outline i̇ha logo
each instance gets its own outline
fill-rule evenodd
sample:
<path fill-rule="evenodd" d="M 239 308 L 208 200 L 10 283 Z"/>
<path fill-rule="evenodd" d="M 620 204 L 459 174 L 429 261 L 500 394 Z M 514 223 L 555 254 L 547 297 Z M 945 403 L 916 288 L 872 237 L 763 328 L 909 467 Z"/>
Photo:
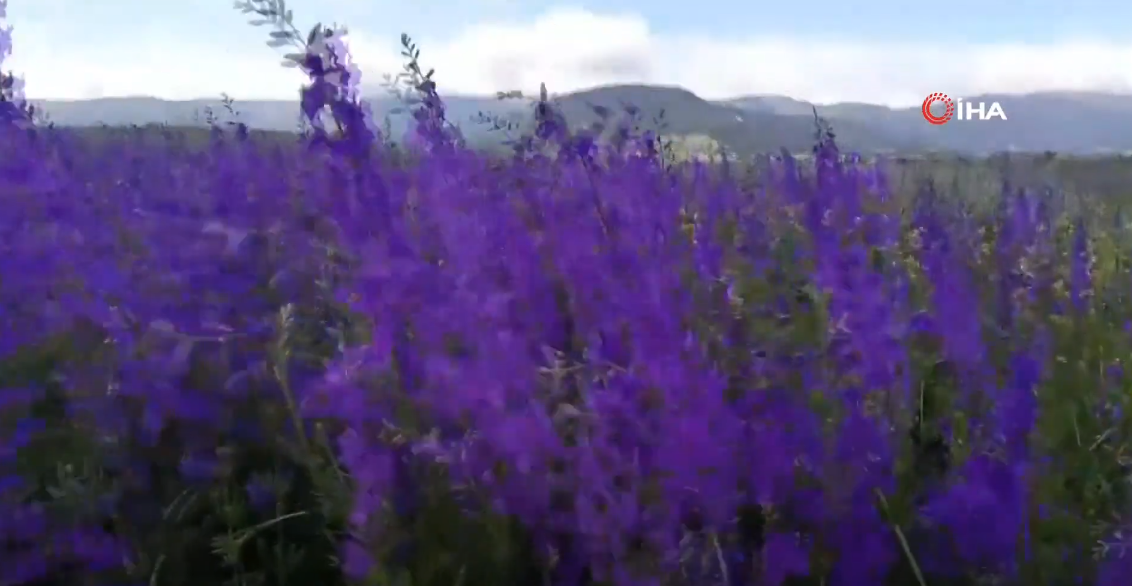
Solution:
<path fill-rule="evenodd" d="M 961 98 L 951 99 L 948 95 L 936 92 L 927 96 L 922 104 L 922 114 L 926 121 L 934 125 L 943 125 L 954 119 L 958 121 L 969 120 L 978 120 L 983 121 L 996 118 L 1006 121 L 1007 117 L 1001 105 L 997 102 L 991 102 L 988 109 L 986 102 L 966 102 Z M 943 114 L 934 114 L 930 109 L 937 103 L 943 104 Z"/>

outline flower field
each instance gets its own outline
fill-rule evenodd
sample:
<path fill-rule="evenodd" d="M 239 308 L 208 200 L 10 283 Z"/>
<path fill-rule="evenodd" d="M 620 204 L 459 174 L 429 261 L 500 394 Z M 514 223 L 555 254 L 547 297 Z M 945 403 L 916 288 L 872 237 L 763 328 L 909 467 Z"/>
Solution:
<path fill-rule="evenodd" d="M 0 86 L 0 579 L 4 586 L 673 586 L 1062 585 L 1117 586 L 1132 577 L 1132 383 L 1132 236 L 1113 203 L 1072 206 L 1060 193 L 1009 188 L 981 201 L 924 185 L 911 192 L 891 188 L 884 161 L 866 163 L 838 150 L 832 131 L 818 135 L 812 160 L 772 157 L 756 164 L 673 161 L 660 139 L 612 118 L 602 139 L 569 129 L 544 97 L 533 104 L 536 129 L 503 158 L 466 149 L 412 40 L 403 38 L 416 127 L 399 146 L 383 135 L 356 96 L 358 77 L 340 31 L 319 27 L 299 35 L 282 1 L 262 0 L 243 6 L 273 27 L 272 44 L 299 47 L 285 58 L 310 76 L 301 104 L 312 128 L 292 144 L 256 140 L 243 126 L 216 127 L 204 146 L 176 134 L 124 130 L 98 142 L 34 121 L 11 76 Z M 12 47 L 0 30 L 0 58 Z"/>

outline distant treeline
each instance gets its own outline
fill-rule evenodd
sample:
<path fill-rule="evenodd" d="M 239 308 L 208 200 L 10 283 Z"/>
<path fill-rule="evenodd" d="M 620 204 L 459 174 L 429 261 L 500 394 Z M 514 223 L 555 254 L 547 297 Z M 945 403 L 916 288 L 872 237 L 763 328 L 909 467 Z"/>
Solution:
<path fill-rule="evenodd" d="M 1108 200 L 1132 200 L 1132 156 L 1117 154 L 1106 156 L 1075 156 L 1048 153 L 1003 153 L 982 157 L 941 153 L 924 155 L 894 153 L 881 156 L 887 163 L 890 179 L 898 191 L 914 190 L 929 180 L 938 189 L 978 196 L 1001 190 L 1004 182 L 1014 186 L 1036 189 L 1047 187 L 1060 190 L 1076 196 L 1093 197 Z M 155 144 L 168 145 L 170 138 L 191 150 L 208 147 L 214 131 L 208 127 L 194 126 L 171 126 L 154 124 L 141 126 L 66 127 L 58 130 L 78 136 L 84 143 L 128 139 L 154 140 Z M 299 132 L 248 129 L 248 139 L 258 144 L 286 147 L 298 144 Z M 226 134 L 233 132 L 233 126 L 220 126 Z M 683 151 L 685 141 L 677 140 Z"/>

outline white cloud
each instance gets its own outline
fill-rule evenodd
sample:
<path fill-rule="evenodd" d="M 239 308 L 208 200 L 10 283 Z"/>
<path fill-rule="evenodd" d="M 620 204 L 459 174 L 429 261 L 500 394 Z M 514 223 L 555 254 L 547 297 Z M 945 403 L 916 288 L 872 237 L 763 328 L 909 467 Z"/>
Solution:
<path fill-rule="evenodd" d="M 913 106 L 934 90 L 962 96 L 986 91 L 1089 90 L 1132 92 L 1132 45 L 1071 40 L 1042 45 L 996 44 L 941 47 L 929 44 L 785 38 L 718 39 L 703 36 L 658 34 L 638 15 L 601 14 L 577 9 L 558 9 L 526 22 L 487 22 L 471 24 L 451 38 L 419 37 L 424 65 L 435 68 L 442 91 L 483 94 L 512 89 L 535 90 L 542 81 L 554 92 L 564 92 L 607 83 L 642 82 L 685 86 L 703 97 L 716 98 L 752 93 L 777 93 L 820 102 L 857 101 Z M 151 39 L 125 64 L 109 61 L 111 48 L 81 52 L 53 50 L 48 42 L 23 47 L 17 26 L 15 65 L 26 75 L 28 94 L 37 97 L 84 97 L 100 92 L 110 95 L 146 94 L 172 98 L 207 97 L 226 91 L 236 97 L 293 97 L 302 76 L 278 66 L 279 56 L 256 39 L 235 47 L 214 45 L 176 46 Z M 373 36 L 354 25 L 351 46 L 368 82 L 378 82 L 382 72 L 395 73 L 400 66 L 398 39 Z"/>

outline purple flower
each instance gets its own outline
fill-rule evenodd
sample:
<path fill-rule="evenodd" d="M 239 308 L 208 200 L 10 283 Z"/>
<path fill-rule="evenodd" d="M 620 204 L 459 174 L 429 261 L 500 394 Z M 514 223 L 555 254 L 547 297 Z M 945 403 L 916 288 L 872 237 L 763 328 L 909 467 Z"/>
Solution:
<path fill-rule="evenodd" d="M 763 548 L 764 561 L 763 566 L 763 583 L 767 586 L 781 586 L 789 576 L 808 577 L 810 573 L 810 545 L 802 541 L 801 536 L 775 533 L 768 536 L 767 541 Z"/>
<path fill-rule="evenodd" d="M 1076 311 L 1080 313 L 1085 311 L 1088 297 L 1092 295 L 1091 270 L 1091 263 L 1087 231 L 1083 220 L 1078 220 L 1074 230 L 1072 250 L 1070 285 L 1071 302 Z"/>

